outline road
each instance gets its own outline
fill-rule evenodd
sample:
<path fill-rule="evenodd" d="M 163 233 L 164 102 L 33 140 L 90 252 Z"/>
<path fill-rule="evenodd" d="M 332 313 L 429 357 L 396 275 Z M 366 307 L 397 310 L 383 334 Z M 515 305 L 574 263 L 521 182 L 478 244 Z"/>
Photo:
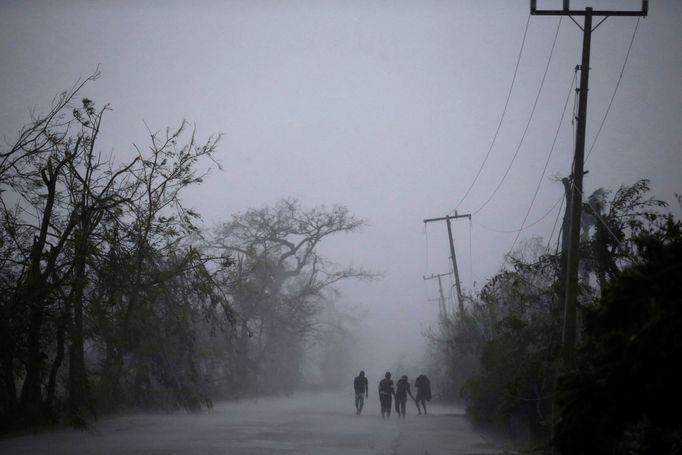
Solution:
<path fill-rule="evenodd" d="M 17 437 L 0 441 L 0 453 L 29 455 L 40 454 L 68 455 L 77 454 L 141 454 L 254 455 L 269 454 L 376 455 L 502 454 L 507 452 L 471 427 L 461 411 L 456 408 L 435 404 L 429 407 L 429 416 L 418 416 L 414 404 L 409 407 L 407 419 L 381 420 L 378 400 L 371 395 L 361 416 L 355 416 L 352 391 L 298 393 L 289 397 L 257 399 L 217 403 L 212 410 L 199 413 L 140 414 L 104 419 L 87 432 L 64 430 Z"/>

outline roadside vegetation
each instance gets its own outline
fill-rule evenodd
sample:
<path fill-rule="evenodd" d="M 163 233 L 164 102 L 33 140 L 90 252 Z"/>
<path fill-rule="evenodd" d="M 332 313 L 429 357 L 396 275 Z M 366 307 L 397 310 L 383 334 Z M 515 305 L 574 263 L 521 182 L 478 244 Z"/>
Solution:
<path fill-rule="evenodd" d="M 61 423 L 84 429 L 101 414 L 134 409 L 197 410 L 211 406 L 212 399 L 237 395 L 287 393 L 299 385 L 304 358 L 312 348 L 331 366 L 342 367 L 353 347 L 350 331 L 354 321 L 334 306 L 335 284 L 348 279 L 371 279 L 373 275 L 363 270 L 336 266 L 318 253 L 319 245 L 330 236 L 358 231 L 366 224 L 343 207 L 306 207 L 292 198 L 230 216 L 211 228 L 204 226 L 200 214 L 183 204 L 182 197 L 188 187 L 200 185 L 209 168 L 221 168 L 215 157 L 220 135 L 200 139 L 188 123 L 149 133 L 148 143 L 118 156 L 132 156 L 127 162 L 116 160 L 100 142 L 100 132 L 105 129 L 108 108 L 81 96 L 84 87 L 99 77 L 95 73 L 55 98 L 46 113 L 36 113 L 0 155 L 0 433 Z M 319 373 L 323 376 L 334 370 L 330 366 Z"/>
<path fill-rule="evenodd" d="M 649 181 L 641 180 L 613 191 L 600 189 L 587 198 L 583 206 L 580 255 L 579 321 L 576 350 L 568 356 L 563 351 L 563 305 L 566 253 L 562 245 L 545 245 L 541 239 L 532 238 L 507 257 L 505 267 L 484 284 L 476 296 L 469 296 L 465 312 L 446 319 L 431 337 L 433 357 L 441 367 L 441 382 L 448 383 L 447 394 L 465 401 L 469 416 L 476 424 L 500 430 L 534 453 L 560 453 L 673 454 L 682 451 L 682 428 L 676 415 L 682 401 L 673 366 L 682 353 L 679 330 L 682 325 L 682 223 L 666 210 L 667 204 L 649 196 Z"/>

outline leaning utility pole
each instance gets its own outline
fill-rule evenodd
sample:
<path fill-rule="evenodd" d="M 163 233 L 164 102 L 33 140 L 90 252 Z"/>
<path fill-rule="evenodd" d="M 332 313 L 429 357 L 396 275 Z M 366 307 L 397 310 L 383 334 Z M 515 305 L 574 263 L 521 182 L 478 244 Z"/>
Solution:
<path fill-rule="evenodd" d="M 592 31 L 596 28 L 610 16 L 646 16 L 648 12 L 648 0 L 643 0 L 641 11 L 611 11 L 593 10 L 590 6 L 583 10 L 570 10 L 570 0 L 563 0 L 563 10 L 537 10 L 537 0 L 530 0 L 530 15 L 568 16 L 583 30 L 582 60 L 580 67 L 579 105 L 578 111 L 575 148 L 572 172 L 572 186 L 570 212 L 568 256 L 567 264 L 562 343 L 564 359 L 570 364 L 576 339 L 577 327 L 577 305 L 579 250 L 579 239 L 581 220 L 586 122 L 590 56 L 591 38 Z M 581 28 L 572 16 L 584 16 L 584 24 Z M 604 17 L 593 29 L 592 24 L 592 17 Z"/>
<path fill-rule="evenodd" d="M 447 224 L 451 257 L 457 293 L 460 315 L 463 315 L 464 311 L 463 297 L 461 287 L 458 270 L 455 253 L 453 237 L 452 235 L 451 220 L 461 218 L 467 218 L 471 219 L 471 214 L 458 215 L 456 211 L 454 216 L 448 215 L 440 218 L 424 219 L 425 224 L 430 222 L 441 221 L 445 220 Z"/>
<path fill-rule="evenodd" d="M 432 274 L 428 277 L 424 276 L 423 279 L 426 280 L 437 279 L 438 281 L 440 300 L 439 298 L 440 310 L 440 314 L 443 322 L 447 321 L 447 311 L 445 303 L 445 299 L 442 284 L 441 277 L 450 275 L 450 273 L 445 273 L 443 274 L 438 274 L 436 275 Z"/>

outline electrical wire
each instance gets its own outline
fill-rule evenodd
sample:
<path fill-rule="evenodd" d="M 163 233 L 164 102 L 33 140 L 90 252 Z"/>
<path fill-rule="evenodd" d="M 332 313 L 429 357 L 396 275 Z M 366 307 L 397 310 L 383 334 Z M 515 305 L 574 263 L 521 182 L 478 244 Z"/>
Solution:
<path fill-rule="evenodd" d="M 493 198 L 501 187 L 513 165 L 518 155 L 530 125 L 543 88 L 555 48 L 562 20 L 561 16 L 558 22 L 547 63 L 544 72 L 532 109 L 520 140 L 510 163 L 500 181 L 493 192 L 488 198 L 473 214 L 474 215 L 479 213 Z"/>
<path fill-rule="evenodd" d="M 556 241 L 555 253 L 559 251 L 560 247 L 560 243 L 561 239 L 564 234 L 563 233 L 564 228 L 562 223 L 562 225 L 559 230 Z"/>
<path fill-rule="evenodd" d="M 608 105 L 599 127 L 585 158 L 585 162 L 589 158 L 595 146 L 609 114 L 618 91 L 633 46 L 641 17 L 638 17 L 632 35 L 620 73 Z M 629 252 L 624 247 L 616 235 L 611 230 L 607 224 L 594 208 L 591 205 L 587 199 L 584 203 L 588 203 L 598 221 L 602 224 L 609 234 L 615 240 L 619 247 L 625 254 L 629 256 Z M 576 188 L 573 181 L 571 179 L 571 188 Z M 584 199 L 584 195 L 582 191 L 578 190 L 581 195 L 581 199 Z M 574 101 L 574 121 L 575 119 L 575 111 L 576 107 Z M 575 147 L 575 133 L 574 135 L 574 149 Z M 558 239 L 557 240 L 557 249 L 558 247 Z"/>
<path fill-rule="evenodd" d="M 562 210 L 564 202 L 565 202 L 565 197 L 566 196 L 562 195 L 560 200 L 561 202 L 552 230 L 548 239 L 547 247 L 546 250 L 549 251 L 552 238 L 556 229 Z"/>
<path fill-rule="evenodd" d="M 509 229 L 503 230 L 489 227 L 477 221 L 477 224 L 485 229 L 493 232 L 502 233 L 516 233 L 530 228 L 536 225 L 542 221 L 548 216 L 552 213 L 557 206 L 561 202 L 562 198 L 559 198 L 541 217 L 529 224 L 520 229 Z"/>
<path fill-rule="evenodd" d="M 638 17 L 633 32 L 628 48 L 620 73 L 609 103 L 605 113 L 585 159 L 587 161 L 594 148 L 612 107 L 615 97 L 623 77 L 624 72 L 630 55 L 639 25 L 641 17 Z"/>
<path fill-rule="evenodd" d="M 456 206 L 455 210 L 457 210 L 461 204 L 466 198 L 476 183 L 488 159 L 495 144 L 505 116 L 516 79 L 521 59 L 525 45 L 527 33 L 531 16 L 529 13 L 525 26 L 522 40 L 513 75 L 506 99 L 497 127 L 486 155 L 478 170 L 474 179 Z"/>
<path fill-rule="evenodd" d="M 569 102 L 576 80 L 576 73 L 574 73 L 566 98 L 561 115 L 553 140 L 552 144 L 543 168 L 542 172 L 531 201 L 527 210 L 520 228 L 510 249 L 510 253 L 515 246 L 518 240 L 528 218 L 538 194 L 546 172 L 549 163 L 557 141 Z"/>

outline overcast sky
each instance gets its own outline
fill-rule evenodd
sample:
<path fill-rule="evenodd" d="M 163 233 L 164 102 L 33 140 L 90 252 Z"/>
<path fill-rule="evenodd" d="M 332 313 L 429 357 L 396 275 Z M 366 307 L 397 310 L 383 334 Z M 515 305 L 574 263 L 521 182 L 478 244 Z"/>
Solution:
<path fill-rule="evenodd" d="M 422 219 L 442 216 L 454 210 L 473 180 L 491 144 L 509 88 L 529 11 L 527 0 L 373 1 L 4 1 L 0 3 L 0 134 L 11 142 L 33 106 L 44 111 L 53 97 L 99 66 L 103 76 L 84 91 L 99 105 L 110 103 L 113 110 L 105 118 L 100 147 L 123 160 L 132 155 L 132 143 L 146 144 L 146 127 L 162 129 L 186 119 L 195 124 L 200 137 L 223 133 L 218 155 L 225 171 L 213 171 L 204 184 L 187 195 L 186 202 L 198 208 L 209 225 L 236 212 L 276 202 L 281 196 L 297 196 L 304 206 L 342 204 L 371 224 L 363 232 L 334 239 L 323 250 L 335 262 L 360 265 L 385 274 L 377 283 L 345 285 L 344 301 L 367 309 L 367 350 L 378 372 L 404 350 L 408 363 L 423 351 L 422 332 L 436 320 L 436 282 L 424 282 L 421 276 L 450 270 L 445 223 L 434 223 L 425 229 Z M 502 178 L 518 146 L 541 81 L 559 19 L 555 17 L 531 17 L 515 87 L 497 141 L 477 183 L 457 210 L 477 215 L 454 223 L 457 255 L 465 291 L 497 272 L 517 233 L 521 225 L 538 182 L 542 186 L 526 223 L 521 239 L 540 235 L 547 243 L 558 213 L 563 190 L 555 178 L 569 174 L 573 151 L 571 125 L 572 97 L 543 179 L 542 173 L 580 55 L 581 30 L 568 19 L 563 20 L 537 109 L 513 166 L 493 199 L 480 209 Z M 650 16 L 641 20 L 618 94 L 586 167 L 585 192 L 632 183 L 640 178 L 651 178 L 654 195 L 672 202 L 674 193 L 682 191 L 682 1 L 658 0 L 650 2 Z M 610 17 L 593 35 L 587 138 L 589 148 L 615 87 L 637 19 Z M 639 1 L 573 1 L 575 7 L 638 9 Z M 558 6 L 561 1 L 545 0 L 539 6 Z"/>

